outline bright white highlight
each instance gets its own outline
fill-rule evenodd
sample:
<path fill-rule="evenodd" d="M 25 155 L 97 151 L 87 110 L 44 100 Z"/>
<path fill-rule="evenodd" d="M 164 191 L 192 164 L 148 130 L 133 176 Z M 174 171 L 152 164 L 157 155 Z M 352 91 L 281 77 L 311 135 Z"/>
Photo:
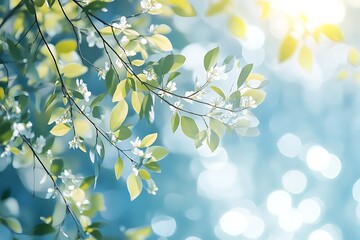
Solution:
<path fill-rule="evenodd" d="M 353 197 L 356 201 L 360 202 L 360 179 L 358 179 L 353 186 L 352 192 L 353 196 Z"/>
<path fill-rule="evenodd" d="M 293 232 L 297 231 L 301 227 L 303 223 L 303 219 L 301 214 L 300 213 L 297 209 L 292 208 L 280 216 L 278 222 L 280 227 L 285 231 L 289 232 Z"/>
<path fill-rule="evenodd" d="M 329 179 L 333 179 L 337 177 L 339 174 L 341 170 L 341 166 L 342 166 L 340 159 L 335 155 L 333 154 L 331 154 L 329 155 L 330 159 L 328 166 L 323 170 L 321 172 L 323 176 Z"/>
<path fill-rule="evenodd" d="M 244 236 L 248 238 L 255 239 L 259 239 L 263 233 L 264 232 L 265 224 L 263 220 L 260 217 L 253 215 L 248 218 L 248 223 L 246 228 L 244 232 Z"/>
<path fill-rule="evenodd" d="M 295 170 L 290 170 L 283 175 L 282 180 L 283 187 L 289 192 L 294 194 L 298 194 L 304 191 L 307 185 L 307 179 L 305 175 L 301 171 Z"/>
<path fill-rule="evenodd" d="M 270 213 L 274 215 L 279 216 L 287 212 L 291 208 L 292 204 L 292 199 L 289 193 L 286 192 L 281 190 L 278 190 L 273 192 L 268 196 L 267 201 L 267 208 Z"/>
<path fill-rule="evenodd" d="M 168 237 L 174 234 L 176 230 L 176 223 L 175 219 L 169 216 L 164 215 L 161 215 L 154 217 L 151 222 L 151 226 L 155 234 L 156 234 L 163 237 Z"/>
<path fill-rule="evenodd" d="M 318 145 L 313 145 L 315 146 L 310 147 L 306 155 L 306 161 L 309 168 L 315 171 L 321 171 L 325 170 L 328 166 L 330 162 L 330 156 L 327 150 L 322 147 Z"/>
<path fill-rule="evenodd" d="M 309 235 L 308 240 L 334 240 L 334 239 L 330 233 L 322 229 L 319 229 L 314 231 Z"/>
<path fill-rule="evenodd" d="M 298 136 L 295 135 L 290 133 L 286 133 L 278 140 L 277 145 L 280 152 L 282 154 L 287 157 L 293 158 L 294 157 L 295 157 L 300 153 L 302 145 L 301 141 Z"/>
<path fill-rule="evenodd" d="M 245 48 L 249 50 L 254 50 L 262 48 L 264 44 L 265 40 L 265 35 L 262 29 L 254 25 L 248 25 L 246 29 L 246 39 L 241 39 L 239 40 L 243 46 Z"/>
<path fill-rule="evenodd" d="M 236 208 L 229 211 L 222 215 L 219 222 L 220 228 L 227 234 L 233 236 L 238 236 L 242 234 L 245 230 L 248 224 L 247 210 L 239 208 Z"/>
<path fill-rule="evenodd" d="M 316 222 L 319 218 L 321 214 L 321 208 L 319 203 L 317 200 L 313 199 L 309 198 L 311 199 L 306 199 L 300 202 L 298 209 L 302 216 L 303 220 L 304 223 L 311 224 Z"/>

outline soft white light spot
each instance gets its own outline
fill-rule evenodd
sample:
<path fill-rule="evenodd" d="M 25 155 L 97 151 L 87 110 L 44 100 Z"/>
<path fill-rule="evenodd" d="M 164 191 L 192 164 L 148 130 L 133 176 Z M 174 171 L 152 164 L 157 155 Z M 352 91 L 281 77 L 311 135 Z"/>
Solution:
<path fill-rule="evenodd" d="M 1 201 L 0 208 L 0 213 L 5 216 L 18 216 L 20 210 L 19 205 L 16 199 L 11 197 Z"/>
<path fill-rule="evenodd" d="M 353 197 L 356 201 L 360 202 L 360 179 L 358 179 L 353 186 L 352 192 L 353 196 Z"/>
<path fill-rule="evenodd" d="M 319 229 L 314 231 L 309 235 L 308 240 L 334 240 L 334 239 L 330 233 L 322 229 Z"/>
<path fill-rule="evenodd" d="M 251 50 L 255 50 L 261 48 L 262 48 L 263 45 L 265 41 L 265 35 L 263 31 L 258 27 L 254 25 L 248 25 L 246 29 L 246 39 L 244 40 L 240 40 L 241 44 L 245 47 L 244 48 Z"/>
<path fill-rule="evenodd" d="M 255 67 L 256 66 L 260 66 L 263 62 L 265 58 L 265 50 L 262 48 L 255 50 L 249 50 L 245 48 L 243 48 L 242 51 L 242 56 L 244 57 L 245 61 L 249 63 L 253 63 Z"/>
<path fill-rule="evenodd" d="M 211 156 L 201 159 L 202 164 L 208 169 L 216 170 L 217 169 L 221 169 L 225 167 L 227 162 L 228 162 L 228 155 L 226 151 L 223 147 L 218 147 L 217 149 Z"/>
<path fill-rule="evenodd" d="M 357 8 L 359 8 L 360 6 L 360 0 L 346 0 L 344 1 L 352 7 Z"/>
<path fill-rule="evenodd" d="M 299 153 L 301 149 L 302 145 L 301 141 L 298 136 L 295 135 L 290 133 L 286 133 L 278 140 L 277 145 L 280 152 L 282 154 L 287 157 L 288 157 L 292 158 L 297 156 Z"/>
<path fill-rule="evenodd" d="M 185 70 L 186 69 L 189 70 L 193 70 L 197 68 L 203 61 L 203 56 L 205 55 L 206 51 L 200 44 L 194 43 L 195 44 L 190 44 L 185 47 L 182 51 L 181 54 L 185 56 L 186 58 L 186 60 L 183 66 Z"/>
<path fill-rule="evenodd" d="M 297 209 L 290 208 L 287 212 L 286 212 L 279 216 L 279 226 L 285 231 L 289 232 L 293 232 L 297 231 L 301 227 L 303 223 L 303 219 L 302 216 Z"/>
<path fill-rule="evenodd" d="M 315 171 L 321 171 L 325 170 L 328 166 L 330 162 L 330 156 L 327 150 L 324 148 L 318 145 L 313 145 L 315 146 L 310 147 L 308 151 L 307 150 L 306 161 L 309 168 Z"/>
<path fill-rule="evenodd" d="M 265 225 L 264 221 L 259 217 L 253 215 L 248 218 L 248 223 L 246 228 L 244 232 L 244 236 L 248 238 L 255 239 L 259 239 L 259 237 L 263 234 Z"/>
<path fill-rule="evenodd" d="M 174 234 L 176 229 L 176 223 L 175 219 L 169 216 L 164 215 L 161 215 L 154 217 L 151 222 L 151 226 L 155 234 L 156 234 L 163 237 L 168 237 Z"/>
<path fill-rule="evenodd" d="M 267 207 L 268 211 L 274 215 L 280 216 L 281 215 L 286 212 L 291 208 L 292 204 L 292 199 L 289 193 L 286 192 L 281 190 L 278 190 L 273 192 L 268 196 L 267 201 Z"/>
<path fill-rule="evenodd" d="M 202 212 L 200 208 L 194 207 L 195 208 L 191 208 L 185 211 L 185 215 L 189 220 L 193 220 L 194 221 L 199 220 L 202 216 Z"/>
<path fill-rule="evenodd" d="M 302 201 L 301 201 L 298 207 L 298 209 L 302 216 L 304 223 L 306 223 L 311 224 L 316 222 L 319 218 L 321 214 L 321 208 L 319 202 L 314 199 L 306 199 Z"/>
<path fill-rule="evenodd" d="M 238 236 L 242 234 L 245 230 L 248 224 L 248 213 L 246 213 L 246 209 L 236 208 L 229 211 L 222 215 L 220 219 L 219 224 L 223 232 L 224 232 L 229 235 L 234 236 Z"/>
<path fill-rule="evenodd" d="M 342 166 L 341 162 L 337 156 L 333 154 L 330 154 L 330 161 L 327 167 L 323 170 L 321 172 L 324 177 L 331 179 L 333 179 L 337 177 L 341 170 L 341 166 Z"/>
<path fill-rule="evenodd" d="M 203 240 L 201 238 L 194 236 L 189 236 L 191 237 L 188 237 L 184 240 Z"/>
<path fill-rule="evenodd" d="M 283 175 L 282 180 L 283 187 L 289 192 L 291 193 L 298 194 L 304 191 L 306 187 L 307 183 L 307 179 L 305 175 L 301 171 L 295 170 L 290 170 Z"/>

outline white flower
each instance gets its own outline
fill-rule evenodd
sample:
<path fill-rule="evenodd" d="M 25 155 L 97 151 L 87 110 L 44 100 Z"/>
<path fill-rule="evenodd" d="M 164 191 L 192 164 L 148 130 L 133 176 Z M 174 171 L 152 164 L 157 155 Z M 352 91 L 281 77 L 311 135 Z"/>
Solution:
<path fill-rule="evenodd" d="M 48 188 L 47 191 L 47 193 L 45 197 L 47 199 L 53 198 L 54 199 L 56 197 L 55 192 L 56 194 L 56 189 L 54 188 Z"/>
<path fill-rule="evenodd" d="M 101 38 L 96 36 L 94 31 L 90 31 L 87 36 L 86 39 L 88 43 L 89 48 L 90 47 L 94 47 L 95 45 L 99 48 L 103 48 L 104 46 L 103 42 Z"/>
<path fill-rule="evenodd" d="M 13 126 L 13 136 L 19 136 L 17 135 L 21 134 L 30 139 L 34 137 L 34 132 L 33 134 L 31 127 L 32 129 L 32 124 L 33 123 L 29 122 L 25 124 L 23 123 L 14 123 Z"/>
<path fill-rule="evenodd" d="M 142 157 L 144 156 L 144 151 L 139 149 L 140 148 L 134 148 L 132 152 L 133 154 L 137 156 Z"/>
<path fill-rule="evenodd" d="M 141 141 L 139 137 L 136 137 L 135 141 L 130 141 L 131 145 L 132 143 L 133 148 L 139 148 L 141 144 L 142 141 Z"/>
<path fill-rule="evenodd" d="M 87 88 L 87 84 L 84 83 L 82 79 L 76 79 L 76 83 L 78 88 L 77 87 L 78 92 L 80 92 L 83 96 L 86 102 L 90 101 L 89 100 L 90 95 L 91 97 L 91 93 Z"/>
<path fill-rule="evenodd" d="M 132 171 L 136 177 L 137 175 L 138 177 L 139 171 L 139 170 L 134 166 L 133 165 Z"/>
<path fill-rule="evenodd" d="M 47 158 L 50 159 L 53 157 L 52 151 L 49 149 L 47 151 Z"/>
<path fill-rule="evenodd" d="M 185 97 L 184 99 L 185 101 L 190 103 L 191 105 L 193 102 L 193 100 L 201 100 L 202 96 L 205 94 L 203 90 L 197 92 L 191 91 L 186 91 L 185 94 L 186 99 Z"/>
<path fill-rule="evenodd" d="M 68 142 L 69 146 L 69 148 L 71 148 L 75 149 L 79 148 L 80 145 L 83 141 L 80 137 L 76 136 L 73 138 L 74 139 Z"/>
<path fill-rule="evenodd" d="M 131 25 L 127 23 L 127 20 L 125 16 L 123 16 L 121 17 L 119 22 L 116 22 L 112 23 L 112 26 L 117 29 L 119 29 L 122 33 L 125 29 L 126 31 L 126 28 L 130 28 L 131 26 Z"/>
<path fill-rule="evenodd" d="M 251 96 L 243 96 L 241 99 L 241 108 L 244 109 L 251 108 L 255 108 L 257 107 L 256 100 Z"/>
<path fill-rule="evenodd" d="M 147 39 L 143 37 L 140 38 L 140 43 L 144 45 L 148 43 Z"/>
<path fill-rule="evenodd" d="M 169 106 L 170 110 L 174 113 L 176 112 L 183 107 L 183 103 L 182 105 L 180 101 L 176 101 L 173 106 L 171 105 Z"/>
<path fill-rule="evenodd" d="M 217 66 L 211 67 L 209 71 L 207 73 L 207 78 L 208 82 L 212 82 L 214 80 L 226 80 L 227 78 L 227 73 L 226 75 L 225 70 L 226 66 L 224 65 L 222 66 Z"/>
<path fill-rule="evenodd" d="M 174 82 L 169 82 L 164 89 L 165 90 L 161 90 L 158 92 L 159 96 L 164 97 L 164 96 L 171 97 L 172 97 L 172 94 L 171 93 L 177 90 L 176 83 Z"/>
<path fill-rule="evenodd" d="M 149 32 L 152 33 L 158 28 L 158 25 L 151 24 L 149 28 Z"/>
<path fill-rule="evenodd" d="M 155 73 L 153 69 L 152 68 L 148 70 L 143 70 L 143 72 L 145 75 L 148 81 L 149 80 L 156 80 L 157 78 Z"/>
<path fill-rule="evenodd" d="M 0 158 L 4 158 L 6 156 L 10 156 L 11 154 L 10 147 L 8 144 L 5 148 L 4 152 L 1 153 Z"/>
<path fill-rule="evenodd" d="M 156 0 L 141 0 L 140 4 L 143 10 L 148 11 L 146 10 L 156 9 L 160 9 L 162 6 L 162 4 L 157 2 Z"/>
<path fill-rule="evenodd" d="M 149 194 L 156 195 L 156 193 L 158 190 L 158 188 L 155 183 L 151 178 L 150 180 L 148 180 L 146 181 L 148 186 L 147 190 Z"/>
<path fill-rule="evenodd" d="M 41 153 L 43 148 L 44 147 L 46 143 L 46 139 L 41 135 L 36 139 L 36 141 L 33 145 L 34 150 L 39 153 Z"/>
<path fill-rule="evenodd" d="M 98 74 L 100 80 L 100 78 L 104 80 L 105 80 L 106 74 L 110 69 L 109 64 L 109 63 L 105 61 L 105 64 L 104 69 L 101 69 L 100 67 Z"/>

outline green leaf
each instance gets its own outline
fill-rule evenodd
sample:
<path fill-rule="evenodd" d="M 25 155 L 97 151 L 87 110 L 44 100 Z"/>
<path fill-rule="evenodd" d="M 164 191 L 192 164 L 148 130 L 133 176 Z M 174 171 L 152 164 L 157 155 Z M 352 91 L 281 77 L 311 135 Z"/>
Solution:
<path fill-rule="evenodd" d="M 148 147 L 152 145 L 156 140 L 158 135 L 157 133 L 152 133 L 154 134 L 150 134 L 146 136 L 142 139 L 140 147 L 142 148 L 144 147 Z"/>
<path fill-rule="evenodd" d="M 338 42 L 342 42 L 344 39 L 341 31 L 339 27 L 335 25 L 331 24 L 325 24 L 321 26 L 320 26 L 318 30 L 331 40 L 334 41 Z"/>
<path fill-rule="evenodd" d="M 68 125 L 63 123 L 59 123 L 55 125 L 50 131 L 50 133 L 54 135 L 55 136 L 62 136 L 69 132 L 71 129 L 72 128 Z"/>
<path fill-rule="evenodd" d="M 112 68 L 106 73 L 105 79 L 106 87 L 108 92 L 111 96 L 113 95 L 115 91 L 117 86 L 117 82 L 115 78 L 116 78 L 116 74 Z"/>
<path fill-rule="evenodd" d="M 95 106 L 92 111 L 92 113 L 93 117 L 98 119 L 102 120 L 102 119 L 105 114 L 105 113 L 104 109 L 100 106 Z"/>
<path fill-rule="evenodd" d="M 56 94 L 52 94 L 48 99 L 45 105 L 44 110 L 46 111 L 51 104 L 55 99 L 56 98 Z"/>
<path fill-rule="evenodd" d="M 61 159 L 54 159 L 51 164 L 50 169 L 52 173 L 56 176 L 60 175 L 63 170 L 64 164 L 63 160 Z"/>
<path fill-rule="evenodd" d="M 152 153 L 151 154 L 151 160 L 153 161 L 157 161 L 161 160 L 167 156 L 169 152 L 165 147 L 159 146 L 152 146 L 147 149 L 146 154 Z"/>
<path fill-rule="evenodd" d="M 128 139 L 132 134 L 132 132 L 129 128 L 125 126 L 121 126 L 114 134 L 117 138 L 117 139 L 122 140 Z"/>
<path fill-rule="evenodd" d="M 228 28 L 231 33 L 235 36 L 240 38 L 244 38 L 246 35 L 246 25 L 245 21 L 241 18 L 237 16 L 231 16 L 228 22 Z"/>
<path fill-rule="evenodd" d="M 174 55 L 170 54 L 172 55 L 167 55 L 161 62 L 161 74 L 164 75 L 168 73 L 172 67 L 174 63 Z"/>
<path fill-rule="evenodd" d="M 223 137 L 227 129 L 227 128 L 224 124 L 224 123 L 219 120 L 214 118 L 210 118 L 210 122 L 209 123 L 211 130 L 212 130 L 221 138 Z"/>
<path fill-rule="evenodd" d="M 308 71 L 311 71 L 313 62 L 313 57 L 312 52 L 310 48 L 304 45 L 300 48 L 300 51 L 298 56 L 298 60 L 301 67 Z"/>
<path fill-rule="evenodd" d="M 242 94 L 242 96 L 253 97 L 253 98 L 255 101 L 256 105 L 260 105 L 264 100 L 266 95 L 266 92 L 260 89 L 246 89 Z"/>
<path fill-rule="evenodd" d="M 172 72 L 169 76 L 167 80 L 167 84 L 168 83 L 174 79 L 182 73 L 178 72 Z"/>
<path fill-rule="evenodd" d="M 138 92 L 134 91 L 132 93 L 131 100 L 132 106 L 135 112 L 139 114 L 141 109 L 142 102 L 144 98 L 144 94 L 142 92 Z"/>
<path fill-rule="evenodd" d="M 142 102 L 141 108 L 139 114 L 140 118 L 144 117 L 145 116 L 149 123 L 150 121 L 151 123 L 150 112 L 153 105 L 153 101 L 151 95 L 149 94 L 145 96 Z"/>
<path fill-rule="evenodd" d="M 196 139 L 199 132 L 198 126 L 197 125 L 195 121 L 191 118 L 186 116 L 182 116 L 181 119 L 181 127 L 184 134 L 188 137 L 194 139 Z"/>
<path fill-rule="evenodd" d="M 174 133 L 176 131 L 178 127 L 180 122 L 180 118 L 178 113 L 176 112 L 172 115 L 171 122 L 171 128 Z"/>
<path fill-rule="evenodd" d="M 142 182 L 140 176 L 137 176 L 133 173 L 132 173 L 128 176 L 127 181 L 127 188 L 129 192 L 130 196 L 130 200 L 132 201 L 137 198 L 140 194 L 142 190 Z"/>
<path fill-rule="evenodd" d="M 230 0 L 220 0 L 210 4 L 210 5 L 207 9 L 205 15 L 208 16 L 213 16 L 220 13 L 225 12 L 227 5 L 228 7 L 229 1 Z"/>
<path fill-rule="evenodd" d="M 62 68 L 60 72 L 63 73 L 64 77 L 71 78 L 75 78 L 80 76 L 84 74 L 88 71 L 88 69 L 87 67 L 82 65 L 78 63 L 68 63 Z"/>
<path fill-rule="evenodd" d="M 149 170 L 159 173 L 161 172 L 160 167 L 160 165 L 156 162 L 148 162 L 143 165 Z"/>
<path fill-rule="evenodd" d="M 289 34 L 284 38 L 284 39 L 281 44 L 279 52 L 278 60 L 280 63 L 285 61 L 291 57 L 295 52 L 298 44 L 298 41 L 293 37 Z"/>
<path fill-rule="evenodd" d="M 104 160 L 105 154 L 105 148 L 103 143 L 101 139 L 99 137 L 97 141 L 96 147 L 95 147 L 97 152 L 101 158 L 103 160 Z"/>
<path fill-rule="evenodd" d="M 215 86 L 211 86 L 211 87 L 216 93 L 222 97 L 222 99 L 225 99 L 226 97 L 222 90 L 219 88 Z"/>
<path fill-rule="evenodd" d="M 216 64 L 219 52 L 219 47 L 216 47 L 207 52 L 204 58 L 204 67 L 206 71 L 209 71 L 211 67 L 215 66 L 215 64 Z"/>
<path fill-rule="evenodd" d="M 169 71 L 169 72 L 173 72 L 177 70 L 183 65 L 186 60 L 186 57 L 182 55 L 178 54 L 171 55 L 173 56 L 173 64 Z"/>
<path fill-rule="evenodd" d="M 86 12 L 92 12 L 97 11 L 105 7 L 106 7 L 107 3 L 108 2 L 98 1 L 95 1 L 91 2 L 83 8 L 83 11 Z"/>
<path fill-rule="evenodd" d="M 117 86 L 115 91 L 113 95 L 112 101 L 115 102 L 117 102 L 123 100 L 127 95 L 130 89 L 129 85 L 128 85 L 126 80 L 122 80 Z"/>
<path fill-rule="evenodd" d="M 241 94 L 239 90 L 238 90 L 234 92 L 230 95 L 229 100 L 229 104 L 230 102 L 233 106 L 233 109 L 236 109 L 240 107 L 241 99 Z"/>
<path fill-rule="evenodd" d="M 139 172 L 140 177 L 145 180 L 150 180 L 151 178 L 151 176 L 149 172 L 144 169 L 140 169 Z"/>
<path fill-rule="evenodd" d="M 195 147 L 198 148 L 201 146 L 202 146 L 203 143 L 207 136 L 207 134 L 206 130 L 201 130 L 203 131 L 200 131 L 197 138 L 195 139 L 194 140 Z"/>
<path fill-rule="evenodd" d="M 210 137 L 207 138 L 207 144 L 212 152 L 214 152 L 218 146 L 219 144 L 219 138 L 217 134 L 212 130 L 211 129 Z"/>
<path fill-rule="evenodd" d="M 43 223 L 36 225 L 33 229 L 33 234 L 36 235 L 46 235 L 51 233 L 55 231 L 55 230 L 51 225 L 44 223 Z"/>
<path fill-rule="evenodd" d="M 92 101 L 90 105 L 90 108 L 92 108 L 96 106 L 103 100 L 106 95 L 107 94 L 103 93 L 95 97 Z"/>
<path fill-rule="evenodd" d="M 95 183 L 95 177 L 93 176 L 88 176 L 90 177 L 86 177 L 81 183 L 80 187 L 82 190 L 86 190 Z"/>
<path fill-rule="evenodd" d="M 240 88 L 246 80 L 251 72 L 253 68 L 253 64 L 248 64 L 244 66 L 241 71 L 238 78 L 237 83 L 237 87 Z"/>
<path fill-rule="evenodd" d="M 64 39 L 66 40 L 62 40 L 55 45 L 56 52 L 59 53 L 69 53 L 75 51 L 76 51 L 77 46 L 77 42 L 75 40 L 71 39 Z"/>
<path fill-rule="evenodd" d="M 122 159 L 120 156 L 115 163 L 114 170 L 115 172 L 115 176 L 117 180 L 120 179 L 121 175 L 123 171 L 124 164 Z"/>
<path fill-rule="evenodd" d="M 112 109 L 110 117 L 110 128 L 112 131 L 116 131 L 119 128 L 126 118 L 128 113 L 128 106 L 126 102 L 127 101 L 122 100 L 118 102 L 116 106 Z"/>
<path fill-rule="evenodd" d="M 51 8 L 55 2 L 55 0 L 46 0 L 48 4 L 49 8 Z"/>

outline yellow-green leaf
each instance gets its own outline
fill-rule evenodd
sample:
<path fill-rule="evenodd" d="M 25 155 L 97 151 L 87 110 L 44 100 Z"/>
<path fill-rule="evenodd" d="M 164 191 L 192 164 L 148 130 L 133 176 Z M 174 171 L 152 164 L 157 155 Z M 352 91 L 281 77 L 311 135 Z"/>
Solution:
<path fill-rule="evenodd" d="M 186 116 L 182 116 L 181 119 L 181 127 L 184 134 L 188 137 L 194 139 L 196 139 L 199 132 L 198 126 L 196 125 L 195 121 L 191 118 Z"/>
<path fill-rule="evenodd" d="M 144 169 L 140 169 L 139 171 L 139 175 L 140 175 L 142 179 L 146 180 L 150 180 L 151 178 L 151 176 L 149 172 Z"/>
<path fill-rule="evenodd" d="M 333 41 L 340 42 L 344 41 L 343 40 L 343 36 L 341 31 L 339 27 L 335 25 L 331 24 L 325 24 L 319 27 L 319 31 L 325 35 L 327 37 Z"/>
<path fill-rule="evenodd" d="M 144 98 L 144 94 L 140 92 L 133 91 L 132 94 L 132 96 L 131 100 L 132 106 L 135 111 L 135 112 L 139 114 L 139 113 L 141 109 L 141 105 Z"/>
<path fill-rule="evenodd" d="M 146 136 L 145 136 L 141 142 L 140 148 L 147 147 L 151 146 L 156 140 L 157 138 L 157 133 L 152 133 L 154 134 L 150 134 Z"/>
<path fill-rule="evenodd" d="M 172 51 L 173 49 L 172 45 L 169 39 L 163 35 L 157 34 L 152 35 L 154 36 L 148 37 L 148 39 L 150 42 L 151 43 L 163 51 Z"/>
<path fill-rule="evenodd" d="M 278 59 L 280 63 L 285 61 L 291 57 L 295 52 L 298 44 L 298 42 L 295 38 L 290 35 L 287 35 L 284 39 L 282 43 L 281 44 Z"/>
<path fill-rule="evenodd" d="M 71 78 L 79 77 L 80 76 L 86 73 L 88 69 L 87 67 L 77 63 L 68 63 L 70 64 L 66 64 L 61 70 L 61 74 L 62 72 L 64 75 L 64 77 Z"/>
<path fill-rule="evenodd" d="M 228 22 L 228 28 L 231 33 L 235 36 L 240 38 L 244 38 L 246 35 L 246 25 L 245 21 L 241 18 L 237 16 L 231 16 Z"/>
<path fill-rule="evenodd" d="M 132 61 L 132 65 L 138 66 L 142 66 L 145 62 L 145 61 L 140 59 L 136 59 Z"/>
<path fill-rule="evenodd" d="M 151 235 L 152 231 L 151 227 L 143 227 L 139 228 L 135 228 L 126 230 L 125 234 L 126 238 L 126 240 L 142 240 L 149 239 L 147 238 Z"/>
<path fill-rule="evenodd" d="M 137 176 L 133 173 L 129 175 L 127 179 L 127 188 L 129 192 L 131 201 L 132 201 L 137 198 L 140 194 L 142 190 L 142 181 L 140 177 L 141 176 Z"/>
<path fill-rule="evenodd" d="M 75 40 L 71 39 L 67 39 L 59 42 L 55 45 L 55 50 L 56 48 L 57 53 L 67 53 L 75 51 L 77 47 L 77 42 Z"/>
<path fill-rule="evenodd" d="M 122 100 L 118 102 L 116 106 L 112 109 L 110 117 L 110 128 L 112 131 L 116 131 L 121 125 L 124 121 L 128 113 L 128 106 L 126 102 L 127 101 Z"/>
<path fill-rule="evenodd" d="M 54 135 L 55 136 L 62 136 L 64 135 L 71 130 L 71 127 L 70 126 L 63 123 L 60 123 L 56 125 L 50 130 L 50 133 Z"/>
<path fill-rule="evenodd" d="M 171 120 L 171 128 L 174 133 L 176 131 L 178 127 L 180 122 L 180 118 L 177 112 L 175 112 L 172 117 Z"/>
<path fill-rule="evenodd" d="M 120 178 L 122 173 L 124 164 L 122 158 L 119 157 L 115 163 L 114 169 L 115 173 L 115 176 L 117 180 Z"/>
<path fill-rule="evenodd" d="M 5 97 L 5 93 L 3 88 L 1 86 L 0 89 L 0 100 L 3 100 Z"/>
<path fill-rule="evenodd" d="M 358 66 L 359 64 L 359 53 L 357 49 L 353 47 L 350 47 L 348 52 L 347 59 L 350 64 L 354 66 Z"/>
<path fill-rule="evenodd" d="M 196 16 L 196 12 L 195 10 L 189 2 L 188 0 L 167 0 L 166 3 L 171 4 L 173 10 L 177 15 L 185 17 L 191 17 Z"/>
<path fill-rule="evenodd" d="M 304 45 L 300 48 L 300 50 L 298 58 L 299 63 L 301 67 L 308 71 L 310 71 L 312 70 L 313 60 L 313 56 L 312 52 L 310 48 Z"/>
<path fill-rule="evenodd" d="M 115 91 L 113 95 L 112 101 L 115 102 L 117 102 L 123 100 L 126 96 L 129 90 L 129 87 L 126 80 L 122 80 L 117 86 Z"/>
<path fill-rule="evenodd" d="M 220 0 L 216 2 L 211 4 L 210 5 L 206 11 L 205 15 L 207 16 L 211 16 L 224 12 L 229 3 L 229 0 Z"/>
<path fill-rule="evenodd" d="M 111 27 L 111 26 L 107 26 L 103 28 L 100 31 L 101 34 L 108 35 L 114 35 L 112 34 L 119 35 L 121 33 L 120 29 L 114 28 Z"/>

